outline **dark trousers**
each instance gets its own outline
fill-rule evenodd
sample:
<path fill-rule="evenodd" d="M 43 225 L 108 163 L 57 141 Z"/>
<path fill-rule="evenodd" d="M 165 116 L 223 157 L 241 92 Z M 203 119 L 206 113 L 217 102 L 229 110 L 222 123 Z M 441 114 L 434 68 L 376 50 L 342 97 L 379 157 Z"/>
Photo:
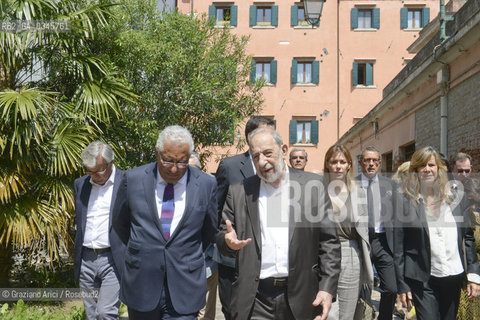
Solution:
<path fill-rule="evenodd" d="M 295 320 L 288 303 L 287 285 L 277 286 L 273 285 L 271 281 L 265 280 L 261 280 L 256 295 L 254 305 L 251 311 L 249 319 L 252 320 Z"/>
<path fill-rule="evenodd" d="M 219 263 L 218 266 L 218 292 L 220 300 L 222 307 L 222 313 L 224 314 L 225 320 L 232 320 L 231 311 L 231 307 L 230 307 L 232 292 L 232 284 L 235 280 L 235 268 L 229 267 Z"/>
<path fill-rule="evenodd" d="M 396 298 L 397 287 L 394 267 L 393 254 L 389 248 L 385 233 L 376 233 L 375 235 L 370 237 L 371 251 L 371 259 L 377 271 L 380 281 L 380 291 L 381 295 L 378 320 L 391 320 L 393 316 L 394 305 Z"/>
<path fill-rule="evenodd" d="M 167 283 L 165 280 L 162 291 L 159 303 L 155 309 L 151 311 L 147 312 L 141 312 L 131 308 L 128 308 L 128 314 L 130 320 L 196 320 L 198 312 L 191 314 L 183 315 L 176 312 L 173 307 L 169 293 Z"/>
<path fill-rule="evenodd" d="M 455 320 L 459 305 L 460 293 L 464 275 L 462 275 L 438 278 L 432 276 L 426 284 L 415 280 L 406 279 L 407 284 L 410 286 L 417 317 L 418 320 Z"/>

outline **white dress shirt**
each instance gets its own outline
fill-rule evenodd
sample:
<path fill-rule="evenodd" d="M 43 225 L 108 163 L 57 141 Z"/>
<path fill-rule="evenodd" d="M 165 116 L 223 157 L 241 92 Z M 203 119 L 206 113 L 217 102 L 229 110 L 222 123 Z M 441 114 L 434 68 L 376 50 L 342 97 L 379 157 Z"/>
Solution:
<path fill-rule="evenodd" d="M 281 186 L 277 189 L 261 180 L 258 205 L 260 222 L 262 250 L 261 255 L 261 262 L 260 279 L 264 279 L 270 277 L 283 277 L 288 276 L 288 269 L 289 265 L 288 261 L 289 247 L 289 210 L 290 206 L 289 201 L 289 183 L 288 166 L 284 181 Z"/>
<path fill-rule="evenodd" d="M 256 168 L 254 163 L 253 160 L 250 150 L 248 150 L 249 158 L 252 165 L 253 170 L 254 174 L 255 176 L 256 174 Z"/>
<path fill-rule="evenodd" d="M 109 226 L 110 212 L 113 190 L 114 180 L 116 168 L 112 163 L 112 171 L 108 180 L 102 185 L 97 184 L 90 178 L 89 182 L 93 185 L 89 197 L 83 246 L 93 249 L 102 249 L 110 247 L 109 238 Z"/>
<path fill-rule="evenodd" d="M 188 169 L 180 179 L 174 186 L 174 214 L 171 225 L 170 230 L 170 238 L 173 234 L 184 213 L 186 204 L 186 195 L 187 173 Z M 167 184 L 163 179 L 157 170 L 157 181 L 155 193 L 156 200 L 157 206 L 157 210 L 159 219 L 160 219 L 162 210 L 163 196 L 165 188 Z"/>
<path fill-rule="evenodd" d="M 431 275 L 435 277 L 443 277 L 459 275 L 464 272 L 458 247 L 458 231 L 453 214 L 449 205 L 444 201 L 442 201 L 438 218 L 432 214 L 426 204 L 424 205 L 429 232 L 429 236 L 431 256 Z M 480 276 L 473 273 L 466 274 L 470 282 L 480 283 Z M 424 201 L 422 197 L 420 201 Z"/>
<path fill-rule="evenodd" d="M 378 175 L 374 175 L 376 176 L 372 180 L 372 191 L 373 201 L 374 217 L 375 223 L 374 225 L 376 233 L 381 233 L 385 232 L 384 222 L 382 217 L 381 210 L 382 210 L 381 201 L 380 189 Z M 368 191 L 369 181 L 370 179 L 363 174 L 361 174 L 362 188 L 365 189 L 365 195 Z"/>

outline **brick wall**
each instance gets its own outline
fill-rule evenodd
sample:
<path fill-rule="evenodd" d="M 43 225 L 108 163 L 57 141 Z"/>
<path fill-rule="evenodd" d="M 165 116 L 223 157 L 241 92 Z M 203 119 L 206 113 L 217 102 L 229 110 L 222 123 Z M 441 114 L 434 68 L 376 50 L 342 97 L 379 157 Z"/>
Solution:
<path fill-rule="evenodd" d="M 464 152 L 469 154 L 473 157 L 474 172 L 480 172 L 480 72 L 448 91 L 448 155 L 451 160 L 457 152 Z M 415 141 L 417 150 L 425 146 L 431 146 L 439 150 L 440 146 L 440 99 L 437 99 L 415 113 Z"/>

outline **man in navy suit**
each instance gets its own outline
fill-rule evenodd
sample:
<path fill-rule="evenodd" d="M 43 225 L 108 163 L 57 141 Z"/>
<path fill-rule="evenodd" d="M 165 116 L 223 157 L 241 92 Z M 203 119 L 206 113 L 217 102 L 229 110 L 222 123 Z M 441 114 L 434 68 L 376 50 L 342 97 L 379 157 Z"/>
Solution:
<path fill-rule="evenodd" d="M 247 178 L 255 175 L 256 173 L 249 149 L 241 154 L 222 159 L 219 164 L 216 174 L 216 178 L 218 186 L 217 196 L 218 204 L 218 221 L 221 221 L 223 208 L 228 192 L 229 186 L 240 182 Z M 230 304 L 232 293 L 232 284 L 235 279 L 235 259 L 219 254 L 218 250 L 214 253 L 214 258 L 218 263 L 218 269 L 219 275 L 218 284 L 219 296 L 222 306 L 222 311 L 226 320 L 231 320 Z M 274 120 L 261 116 L 253 116 L 247 122 L 245 128 L 245 138 L 248 144 L 248 136 L 251 132 L 260 127 L 268 126 L 273 129 L 275 124 Z"/>
<path fill-rule="evenodd" d="M 203 251 L 214 239 L 217 229 L 216 181 L 213 177 L 193 167 L 188 166 L 189 158 L 194 149 L 193 140 L 188 130 L 179 126 L 169 126 L 160 133 L 155 148 L 157 161 L 131 170 L 126 173 L 122 182 L 115 207 L 119 211 L 113 223 L 123 242 L 127 244 L 125 259 L 125 265 L 121 282 L 120 298 L 128 307 L 129 318 L 134 320 L 141 319 L 195 319 L 199 310 L 205 305 L 206 287 L 206 275 Z"/>
<path fill-rule="evenodd" d="M 74 273 L 75 281 L 80 283 L 80 288 L 94 289 L 100 288 L 98 299 L 91 298 L 84 298 L 84 305 L 88 320 L 99 319 L 118 319 L 120 302 L 119 298 L 120 278 L 124 260 L 125 246 L 112 228 L 113 204 L 115 200 L 123 171 L 113 165 L 114 152 L 109 145 L 99 141 L 94 141 L 82 151 L 82 160 L 88 174 L 75 180 L 74 187 L 76 232 L 74 254 Z"/>

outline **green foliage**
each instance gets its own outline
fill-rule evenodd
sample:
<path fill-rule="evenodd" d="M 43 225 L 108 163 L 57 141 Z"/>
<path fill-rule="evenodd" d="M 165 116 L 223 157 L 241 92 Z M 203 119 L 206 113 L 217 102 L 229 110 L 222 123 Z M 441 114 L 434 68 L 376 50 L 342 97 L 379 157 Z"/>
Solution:
<path fill-rule="evenodd" d="M 79 176 L 82 168 L 79 161 L 81 150 L 91 141 L 103 133 L 110 123 L 121 116 L 120 103 L 125 100 L 133 101 L 135 97 L 118 74 L 114 65 L 96 55 L 92 47 L 100 29 L 107 26 L 113 4 L 112 0 L 96 1 L 64 0 L 1 0 L 0 20 L 67 21 L 71 27 L 69 32 L 50 32 L 45 29 L 31 29 L 20 32 L 0 32 L 0 164 L 0 245 L 6 246 L 13 242 L 23 247 L 42 248 L 45 242 L 52 261 L 59 258 L 60 249 L 66 250 L 70 239 L 68 229 L 74 205 L 72 190 L 73 179 Z"/>
<path fill-rule="evenodd" d="M 181 14 L 177 12 L 169 13 L 156 12 L 154 0 L 125 0 L 116 10 L 116 16 L 121 18 L 111 24 L 107 33 L 102 39 L 110 39 L 102 43 L 100 52 L 109 56 L 119 68 L 139 97 L 138 104 L 124 104 L 124 119 L 115 123 L 111 132 L 115 133 L 117 141 L 122 141 L 126 154 L 124 166 L 131 167 L 154 160 L 153 147 L 160 130 L 168 125 L 177 124 L 185 126 L 191 131 L 198 149 L 206 146 L 232 143 L 238 124 L 246 118 L 259 111 L 262 101 L 260 91 L 262 83 L 252 84 L 248 82 L 251 66 L 251 58 L 246 55 L 245 48 L 249 38 L 233 35 L 228 28 L 215 28 L 214 22 L 209 20 L 205 15 L 196 17 Z"/>
<path fill-rule="evenodd" d="M 20 300 L 10 308 L 7 303 L 3 304 L 0 309 L 0 318 L 6 320 L 84 320 L 86 317 L 83 307 L 73 307 L 69 310 L 65 310 L 61 308 L 55 308 L 26 304 L 24 301 Z"/>

